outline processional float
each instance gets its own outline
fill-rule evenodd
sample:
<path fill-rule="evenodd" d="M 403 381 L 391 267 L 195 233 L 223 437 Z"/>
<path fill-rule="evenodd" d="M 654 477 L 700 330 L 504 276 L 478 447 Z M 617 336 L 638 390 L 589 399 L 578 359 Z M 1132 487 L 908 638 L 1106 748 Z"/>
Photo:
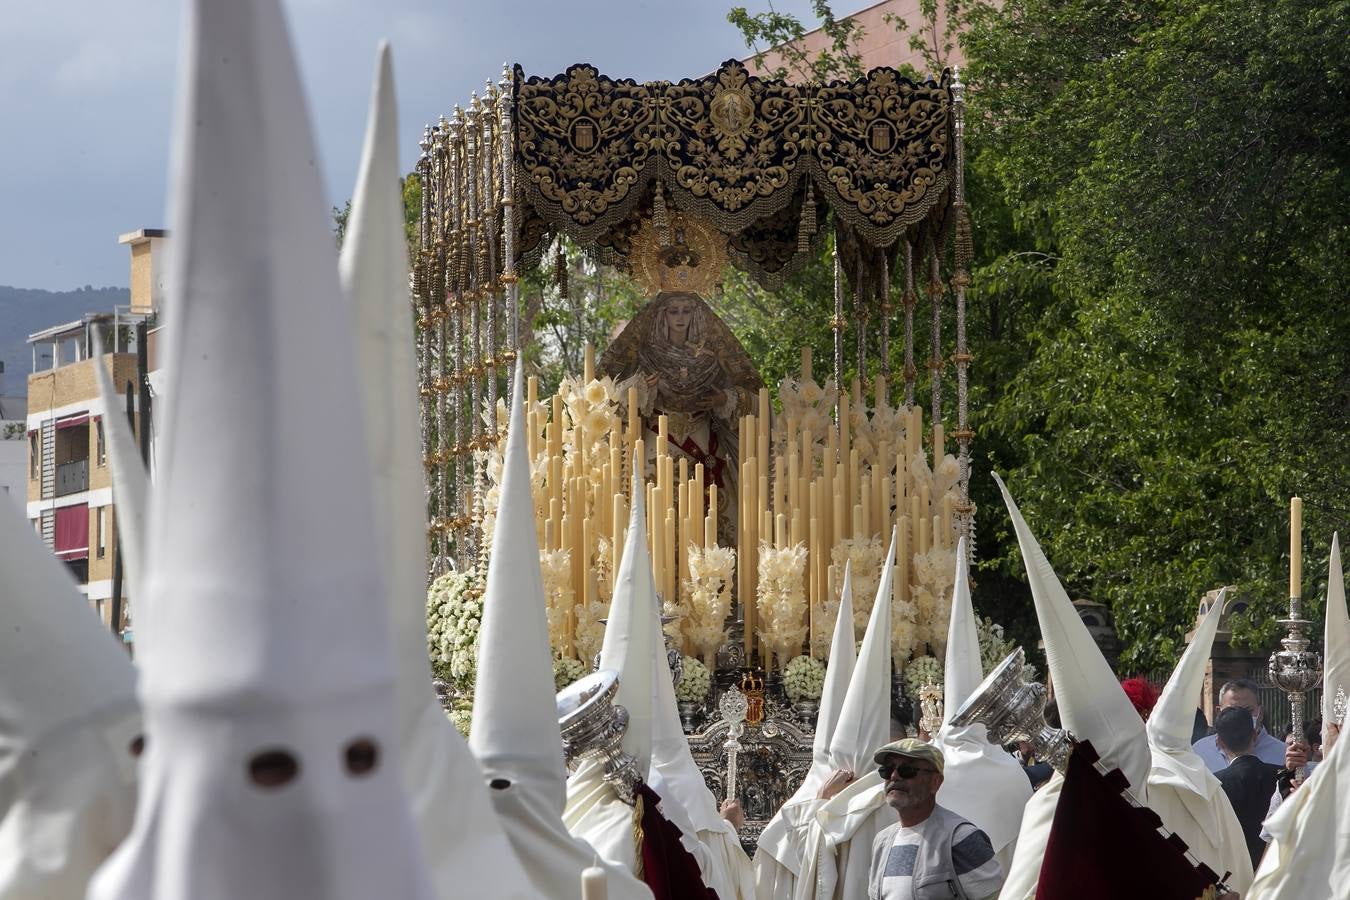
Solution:
<path fill-rule="evenodd" d="M 914 82 L 885 67 L 846 83 L 798 84 L 756 77 L 731 60 L 709 75 L 676 83 L 610 79 L 586 64 L 545 79 L 514 69 L 425 132 L 417 172 L 423 190 L 413 275 L 432 575 L 481 563 L 491 534 L 504 416 L 499 407 L 513 362 L 529 338 L 521 314 L 521 276 L 538 268 L 559 236 L 634 278 L 650 298 L 604 352 L 546 399 L 531 378 L 526 403 L 537 518 L 554 653 L 588 663 L 597 650 L 628 517 L 625 487 L 638 463 L 648 490 L 646 528 L 671 642 L 715 671 L 719 691 L 740 684 L 747 692 L 745 731 L 738 742 L 723 719 L 690 736 L 711 785 L 739 749 L 751 832 L 785 799 L 810 760 L 810 721 L 776 699 L 783 668 L 794 657 L 825 659 L 845 560 L 853 559 L 856 624 L 863 629 L 873 600 L 858 573 L 880 571 L 890 530 L 899 532 L 893 644 L 897 662 L 943 651 L 957 538 L 973 544 L 965 307 L 973 248 L 963 182 L 963 99 L 959 77 Z M 725 264 L 738 266 L 771 292 L 821 252 L 832 235 L 834 280 L 830 374 L 819 384 L 806 349 L 799 374 L 771 392 L 714 308 Z M 760 786 L 752 775 L 756 752 L 772 739 L 782 742 Z M 891 379 L 892 328 L 902 343 L 899 384 Z M 956 409 L 945 406 L 949 361 L 955 370 Z M 845 385 L 846 356 L 859 376 Z M 917 394 L 929 391 L 927 424 Z M 926 361 L 920 334 L 928 314 Z"/>

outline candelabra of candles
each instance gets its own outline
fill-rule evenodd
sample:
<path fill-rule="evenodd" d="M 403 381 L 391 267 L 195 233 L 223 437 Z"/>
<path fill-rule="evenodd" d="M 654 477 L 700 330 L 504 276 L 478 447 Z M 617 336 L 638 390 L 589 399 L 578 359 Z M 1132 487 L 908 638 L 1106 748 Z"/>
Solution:
<path fill-rule="evenodd" d="M 1274 684 L 1286 693 L 1290 702 L 1292 734 L 1300 740 L 1304 729 L 1305 692 L 1319 684 L 1322 677 L 1322 662 L 1320 654 L 1309 649 L 1310 641 L 1307 633 L 1311 623 L 1302 615 L 1301 584 L 1301 549 L 1302 503 L 1300 498 L 1294 497 L 1291 501 L 1290 534 L 1290 589 L 1288 617 L 1277 621 L 1288 632 L 1281 642 L 1282 649 L 1273 653 L 1269 661 L 1269 673 Z"/>

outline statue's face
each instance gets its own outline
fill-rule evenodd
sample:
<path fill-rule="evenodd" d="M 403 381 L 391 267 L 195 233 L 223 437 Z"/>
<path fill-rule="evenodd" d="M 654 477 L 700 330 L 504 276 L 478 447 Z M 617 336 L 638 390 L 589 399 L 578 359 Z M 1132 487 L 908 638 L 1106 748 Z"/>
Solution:
<path fill-rule="evenodd" d="M 683 297 L 675 297 L 666 304 L 664 312 L 668 329 L 671 334 L 686 334 L 694 314 L 694 302 L 690 299 Z"/>

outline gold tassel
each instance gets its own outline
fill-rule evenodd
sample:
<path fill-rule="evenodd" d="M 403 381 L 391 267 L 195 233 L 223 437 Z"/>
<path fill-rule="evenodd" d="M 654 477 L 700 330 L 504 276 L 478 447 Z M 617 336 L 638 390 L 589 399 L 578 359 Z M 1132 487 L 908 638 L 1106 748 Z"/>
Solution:
<path fill-rule="evenodd" d="M 810 251 L 811 238 L 817 233 L 817 214 L 813 191 L 808 187 L 797 234 L 797 252 L 806 253 Z"/>
<path fill-rule="evenodd" d="M 668 214 L 664 192 L 663 184 L 657 180 L 655 187 L 653 202 L 652 222 L 661 247 L 670 247 L 671 239 Z"/>
<path fill-rule="evenodd" d="M 639 880 L 644 880 L 644 870 L 642 848 L 643 848 L 644 834 L 642 823 L 644 812 L 644 801 L 642 795 L 638 794 L 635 798 L 633 818 L 633 830 L 635 853 L 635 859 L 634 876 Z"/>
<path fill-rule="evenodd" d="M 962 202 L 954 204 L 956 217 L 955 234 L 955 269 L 967 270 L 973 260 L 973 245 L 972 228 L 966 205 Z"/>

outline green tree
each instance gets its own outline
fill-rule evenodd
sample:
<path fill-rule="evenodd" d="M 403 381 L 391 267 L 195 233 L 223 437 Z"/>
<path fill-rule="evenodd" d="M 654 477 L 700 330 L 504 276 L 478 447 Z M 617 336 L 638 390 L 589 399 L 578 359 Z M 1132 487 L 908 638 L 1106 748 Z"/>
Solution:
<path fill-rule="evenodd" d="M 1341 448 L 1350 423 L 1350 315 L 1343 300 L 1347 272 L 1347 56 L 1350 4 L 1253 0 L 1107 3 L 1096 0 L 1015 0 L 963 4 L 926 1 L 909 33 L 932 71 L 939 68 L 956 32 L 968 62 L 970 129 L 967 179 L 977 246 L 968 328 L 973 354 L 971 409 L 978 435 L 972 494 L 980 506 L 977 602 L 1025 642 L 1034 632 L 1016 548 L 988 471 L 1003 473 L 1072 593 L 1110 603 L 1124 644 L 1123 667 L 1154 670 L 1175 660 L 1201 593 L 1223 583 L 1237 584 L 1254 603 L 1238 638 L 1269 648 L 1286 588 L 1288 495 L 1305 497 L 1307 560 L 1304 593 L 1318 609 L 1330 532 L 1350 520 L 1350 455 Z M 733 12 L 731 20 L 762 45 L 802 35 L 803 25 Z M 745 343 L 773 360 L 774 332 L 748 314 L 726 310 Z M 793 295 L 791 286 L 774 300 L 811 303 L 816 324 L 831 301 L 820 288 Z M 798 289 L 829 275 L 798 275 Z"/>
<path fill-rule="evenodd" d="M 735 7 L 728 13 L 727 20 L 740 31 L 748 48 L 755 51 L 754 62 L 763 75 L 771 78 L 821 82 L 842 78 L 855 78 L 862 74 L 862 66 L 856 45 L 864 35 L 864 29 L 850 18 L 836 19 L 828 2 L 812 0 L 812 8 L 819 27 L 829 39 L 829 44 L 813 55 L 802 47 L 801 40 L 809 30 L 794 16 L 777 12 L 770 3 L 770 11 L 751 15 L 745 7 Z M 768 69 L 766 55 L 771 49 L 778 54 L 777 66 Z"/>
<path fill-rule="evenodd" d="M 1116 4 L 1014 0 L 972 9 L 964 41 L 973 89 L 975 170 L 991 174 L 1020 231 L 1040 234 L 1057 257 L 1049 299 L 1026 336 L 1030 356 L 986 407 L 989 434 L 1062 576 L 1079 591 L 1113 606 L 1129 666 L 1151 668 L 1175 658 L 1201 592 L 1226 582 L 1240 585 L 1252 601 L 1245 638 L 1269 646 L 1285 592 L 1287 496 L 1305 496 L 1309 555 L 1305 593 L 1315 600 L 1322 592 L 1330 531 L 1348 521 L 1350 458 L 1340 447 L 1350 419 L 1350 319 L 1342 302 L 1347 267 L 1345 159 L 1350 120 L 1346 112 L 1348 3 L 1189 2 Z"/>

